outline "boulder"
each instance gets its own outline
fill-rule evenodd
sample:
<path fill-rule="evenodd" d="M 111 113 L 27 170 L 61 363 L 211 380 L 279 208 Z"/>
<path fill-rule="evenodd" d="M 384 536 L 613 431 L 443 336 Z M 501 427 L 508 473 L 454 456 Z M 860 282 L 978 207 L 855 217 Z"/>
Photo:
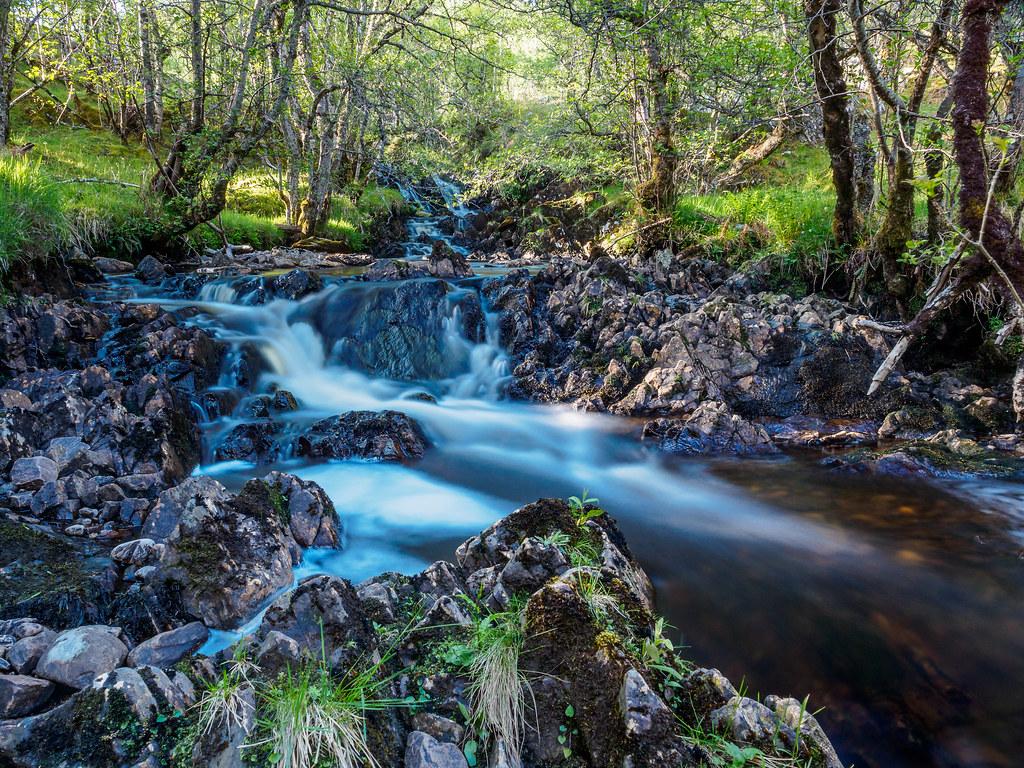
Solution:
<path fill-rule="evenodd" d="M 420 731 L 414 731 L 409 734 L 406 746 L 404 761 L 405 768 L 468 768 L 467 760 L 460 749 L 453 744 L 440 742 L 430 735 Z"/>
<path fill-rule="evenodd" d="M 721 402 L 707 401 L 699 405 L 693 413 L 684 419 L 657 419 L 646 423 L 643 432 L 643 440 L 654 440 L 662 451 L 684 455 L 718 453 L 747 454 L 765 454 L 774 453 L 778 450 L 763 427 L 751 423 L 731 412 L 728 406 Z"/>
<path fill-rule="evenodd" d="M 20 674 L 1 674 L 0 679 L 0 719 L 23 717 L 41 709 L 51 697 L 55 687 L 52 682 Z"/>
<path fill-rule="evenodd" d="M 276 423 L 269 421 L 261 421 L 234 426 L 225 436 L 215 450 L 214 456 L 217 461 L 242 461 L 266 463 L 274 458 L 277 446 L 274 438 L 280 427 Z"/>
<path fill-rule="evenodd" d="M 237 496 L 233 496 L 217 482 L 205 477 L 192 477 L 161 495 L 157 507 L 147 520 L 144 533 L 155 538 L 163 535 L 165 548 L 160 558 L 159 573 L 163 582 L 177 584 L 185 608 L 209 627 L 233 628 L 255 613 L 268 598 L 291 583 L 293 567 L 301 558 L 301 550 L 292 537 L 282 514 L 276 507 L 268 486 L 260 480 L 249 481 Z"/>
<path fill-rule="evenodd" d="M 19 490 L 38 490 L 48 483 L 55 483 L 58 476 L 58 465 L 53 459 L 42 456 L 35 456 L 17 459 L 12 465 L 10 475 L 12 484 Z"/>
<path fill-rule="evenodd" d="M 150 666 L 162 669 L 170 668 L 182 659 L 189 656 L 205 643 L 209 635 L 208 629 L 200 622 L 193 622 L 186 625 L 154 636 L 132 649 L 127 658 L 128 665 L 132 667 Z"/>
<path fill-rule="evenodd" d="M 44 629 L 37 634 L 21 638 L 14 643 L 7 652 L 6 657 L 14 672 L 24 675 L 33 674 L 38 662 L 53 643 L 57 636 L 52 630 Z"/>
<path fill-rule="evenodd" d="M 300 656 L 309 659 L 318 659 L 324 656 L 331 669 L 344 672 L 359 658 L 369 656 L 376 643 L 376 634 L 357 594 L 349 582 L 333 576 L 319 575 L 306 579 L 294 590 L 278 598 L 267 610 L 256 636 L 256 643 L 263 643 L 271 632 L 277 632 L 295 642 Z M 271 654 L 260 659 L 260 665 L 272 669 L 282 669 L 292 659 L 275 657 Z M 284 648 L 279 639 L 268 648 Z"/>
<path fill-rule="evenodd" d="M 275 295 L 290 300 L 294 300 L 319 291 L 323 288 L 323 280 L 317 273 L 302 269 L 294 269 L 288 272 L 275 276 L 270 283 Z"/>
<path fill-rule="evenodd" d="M 349 459 L 354 458 L 384 461 L 407 461 L 422 458 L 427 442 L 418 423 L 405 414 L 396 411 L 386 410 L 381 412 L 367 411 L 354 411 L 316 422 L 296 442 L 297 455 L 319 458 Z"/>
<path fill-rule="evenodd" d="M 126 261 L 104 257 L 97 257 L 92 260 L 94 265 L 103 275 L 119 275 L 131 273 L 135 270 L 135 266 L 131 263 Z"/>
<path fill-rule="evenodd" d="M 116 628 L 99 625 L 88 625 L 61 632 L 39 660 L 35 669 L 35 675 L 76 689 L 85 688 L 99 675 L 112 671 L 121 665 L 128 653 L 128 649 L 120 639 Z"/>
<path fill-rule="evenodd" d="M 292 475 L 275 471 L 264 477 L 263 481 L 269 488 L 275 509 L 287 519 L 292 536 L 301 547 L 324 547 L 335 548 L 340 545 L 342 536 L 342 525 L 332 502 L 324 490 L 314 482 L 302 480 Z"/>
<path fill-rule="evenodd" d="M 150 255 L 141 260 L 135 272 L 136 276 L 145 283 L 158 283 L 165 278 L 174 274 L 173 269 L 166 265 L 155 257 Z"/>

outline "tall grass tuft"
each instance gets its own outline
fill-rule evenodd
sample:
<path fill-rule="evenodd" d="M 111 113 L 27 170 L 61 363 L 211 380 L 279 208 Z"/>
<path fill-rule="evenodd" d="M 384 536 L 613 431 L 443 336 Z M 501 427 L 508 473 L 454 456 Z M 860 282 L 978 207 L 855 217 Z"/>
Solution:
<path fill-rule="evenodd" d="M 62 209 L 60 192 L 56 186 L 40 172 L 39 165 L 25 158 L 0 157 L 0 273 L 6 273 L 18 259 L 46 258 L 67 242 L 68 226 Z"/>
<path fill-rule="evenodd" d="M 519 668 L 519 657 L 525 641 L 524 608 L 513 601 L 507 611 L 491 613 L 476 618 L 470 643 L 472 658 L 469 666 L 471 711 L 474 723 L 494 740 L 502 739 L 512 756 L 518 760 L 525 734 L 526 720 L 526 694 L 529 689 L 529 682 Z"/>

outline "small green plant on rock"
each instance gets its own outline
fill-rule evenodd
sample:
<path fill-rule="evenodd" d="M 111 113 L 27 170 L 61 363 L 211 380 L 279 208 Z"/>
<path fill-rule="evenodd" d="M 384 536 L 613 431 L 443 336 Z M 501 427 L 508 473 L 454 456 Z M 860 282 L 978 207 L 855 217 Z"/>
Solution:
<path fill-rule="evenodd" d="M 600 499 L 589 497 L 589 490 L 584 490 L 581 496 L 570 496 L 567 502 L 578 526 L 584 526 L 590 520 L 605 514 L 604 510 L 596 506 Z"/>
<path fill-rule="evenodd" d="M 257 668 L 245 657 L 244 643 L 239 643 L 235 649 L 234 657 L 223 665 L 220 675 L 206 685 L 203 692 L 195 706 L 198 713 L 197 722 L 199 736 L 205 736 L 217 729 L 227 729 L 235 727 L 241 727 L 254 711 L 252 698 L 246 692 L 252 690 L 251 675 Z"/>

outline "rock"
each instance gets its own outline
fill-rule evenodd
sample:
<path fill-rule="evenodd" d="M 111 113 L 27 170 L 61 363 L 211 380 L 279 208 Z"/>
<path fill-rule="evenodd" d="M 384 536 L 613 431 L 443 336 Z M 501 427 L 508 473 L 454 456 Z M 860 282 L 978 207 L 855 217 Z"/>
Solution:
<path fill-rule="evenodd" d="M 472 276 L 473 271 L 465 257 L 454 251 L 444 240 L 435 240 L 432 246 L 431 252 L 427 258 L 427 266 L 429 274 L 435 277 L 448 279 Z"/>
<path fill-rule="evenodd" d="M 149 721 L 157 714 L 159 707 L 155 696 L 138 670 L 126 667 L 121 667 L 100 675 L 93 681 L 92 688 L 101 691 L 116 691 L 123 695 L 139 720 L 144 723 Z"/>
<path fill-rule="evenodd" d="M 802 753 L 815 760 L 815 764 L 824 768 L 843 768 L 843 764 L 830 741 L 814 716 L 806 710 L 806 704 L 796 699 L 770 695 L 765 698 L 765 705 L 774 711 L 779 719 L 795 732 L 799 734 Z"/>
<path fill-rule="evenodd" d="M 271 596 L 291 583 L 293 566 L 300 560 L 301 552 L 275 505 L 267 484 L 257 480 L 249 481 L 236 497 L 210 478 L 192 477 L 161 495 L 157 506 L 147 519 L 144 533 L 155 538 L 166 531 L 159 569 L 161 579 L 178 586 L 185 608 L 209 627 L 233 628 L 252 615 Z"/>
<path fill-rule="evenodd" d="M 39 660 L 53 643 L 58 635 L 51 630 L 43 628 L 39 633 L 19 639 L 7 652 L 6 657 L 15 673 L 24 675 L 33 674 Z"/>
<path fill-rule="evenodd" d="M 209 477 L 201 476 L 188 479 L 184 482 L 161 493 L 158 502 L 145 521 L 142 532 L 143 536 L 155 541 L 160 541 L 170 537 L 183 518 L 197 518 L 214 512 L 231 498 L 230 493 L 217 481 Z"/>
<path fill-rule="evenodd" d="M 58 466 L 52 459 L 41 456 L 35 456 L 17 459 L 12 466 L 10 474 L 11 481 L 18 490 L 37 490 L 41 488 L 47 483 L 56 481 L 58 476 Z"/>
<path fill-rule="evenodd" d="M 630 668 L 626 673 L 619 695 L 619 712 L 625 723 L 626 734 L 636 738 L 642 737 L 654 728 L 657 720 L 671 716 L 669 709 L 661 699 L 650 687 L 639 672 Z"/>
<path fill-rule="evenodd" d="M 764 428 L 750 423 L 731 412 L 725 403 L 708 401 L 700 404 L 694 412 L 685 419 L 660 419 L 648 422 L 644 425 L 643 440 L 655 440 L 662 451 L 681 454 L 731 453 L 740 454 L 762 454 L 778 452 Z"/>
<path fill-rule="evenodd" d="M 418 712 L 412 716 L 412 727 L 417 731 L 423 732 L 440 742 L 450 744 L 459 745 L 463 742 L 465 731 L 463 727 L 454 721 L 431 712 Z"/>
<path fill-rule="evenodd" d="M 118 275 L 131 273 L 135 269 L 134 265 L 126 261 L 104 257 L 97 257 L 93 259 L 94 266 L 105 275 Z"/>
<path fill-rule="evenodd" d="M 385 461 L 407 461 L 422 458 L 427 443 L 419 424 L 405 414 L 396 411 L 386 410 L 380 412 L 356 411 L 316 422 L 296 443 L 297 453 L 301 456 L 342 459 L 358 458 Z"/>
<path fill-rule="evenodd" d="M 342 537 L 342 525 L 332 502 L 324 490 L 314 482 L 302 480 L 292 475 L 274 471 L 264 477 L 263 481 L 271 489 L 271 497 L 278 512 L 286 517 L 292 536 L 301 547 L 321 547 L 338 548 Z"/>
<path fill-rule="evenodd" d="M 253 423 L 241 424 L 231 429 L 215 450 L 215 460 L 220 461 L 242 461 L 266 463 L 274 458 L 278 451 L 274 437 L 280 428 L 275 422 L 263 421 Z"/>
<path fill-rule="evenodd" d="M 467 760 L 460 749 L 453 744 L 440 742 L 430 735 L 421 731 L 414 731 L 408 735 L 404 761 L 405 768 L 468 768 Z"/>
<path fill-rule="evenodd" d="M 148 666 L 164 669 L 174 666 L 177 662 L 193 653 L 206 642 L 210 631 L 200 622 L 193 622 L 186 625 L 154 636 L 132 649 L 127 658 L 128 665 L 133 667 Z"/>
<path fill-rule="evenodd" d="M 225 719 L 218 728 L 213 728 L 199 735 L 192 754 L 192 765 L 208 768 L 244 768 L 243 753 L 241 749 L 257 726 L 255 693 L 251 687 L 243 684 L 238 693 L 238 717 Z"/>
<path fill-rule="evenodd" d="M 569 567 L 568 560 L 559 548 L 552 545 L 544 544 L 540 539 L 529 537 L 523 541 L 498 576 L 498 580 L 508 597 L 518 593 L 531 593 L 538 589 L 551 579 L 564 573 Z"/>
<path fill-rule="evenodd" d="M 88 625 L 61 632 L 40 659 L 35 668 L 35 675 L 77 689 L 86 688 L 96 676 L 109 672 L 120 666 L 128 654 L 128 649 L 117 636 L 115 628 L 98 625 Z"/>
<path fill-rule="evenodd" d="M 169 276 L 174 274 L 173 270 L 162 262 L 150 255 L 140 261 L 135 273 L 138 278 L 144 282 L 149 283 L 157 283 Z"/>
<path fill-rule="evenodd" d="M 274 277 L 271 283 L 274 294 L 290 300 L 294 300 L 321 290 L 323 286 L 323 282 L 320 276 L 316 273 L 301 269 L 295 269 Z"/>
<path fill-rule="evenodd" d="M 369 656 L 376 641 L 376 636 L 357 594 L 349 582 L 332 576 L 321 575 L 304 579 L 295 590 L 280 597 L 268 608 L 256 636 L 256 642 L 263 643 L 271 632 L 276 631 L 296 642 L 301 655 L 308 659 L 319 659 L 323 654 L 332 670 L 346 671 L 357 658 Z M 271 663 L 269 669 L 284 669 Z"/>
<path fill-rule="evenodd" d="M 783 737 L 784 742 L 794 743 L 791 730 L 788 739 L 783 726 L 767 706 L 747 697 L 735 696 L 726 704 L 710 713 L 710 723 L 715 730 L 726 735 L 736 742 L 770 749 L 775 746 L 777 738 Z"/>
<path fill-rule="evenodd" d="M 152 538 L 141 538 L 119 544 L 111 550 L 110 556 L 113 561 L 123 566 L 143 566 L 158 561 L 164 547 L 157 544 Z"/>
<path fill-rule="evenodd" d="M 0 675 L 0 718 L 12 718 L 23 717 L 41 709 L 50 698 L 55 688 L 52 682 L 20 674 Z"/>

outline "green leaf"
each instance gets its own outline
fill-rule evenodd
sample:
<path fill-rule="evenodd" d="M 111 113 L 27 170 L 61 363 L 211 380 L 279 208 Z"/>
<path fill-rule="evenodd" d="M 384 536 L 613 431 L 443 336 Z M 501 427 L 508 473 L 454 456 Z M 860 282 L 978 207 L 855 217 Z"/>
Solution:
<path fill-rule="evenodd" d="M 567 759 L 571 756 L 572 752 L 572 750 L 571 749 L 567 747 L 563 747 L 563 756 L 566 760 Z"/>
<path fill-rule="evenodd" d="M 565 715 L 570 718 L 574 717 L 575 711 L 573 705 L 569 704 L 565 710 Z"/>
<path fill-rule="evenodd" d="M 477 758 L 476 756 L 478 745 L 476 741 L 469 741 L 464 745 L 463 750 L 464 755 L 466 758 L 469 768 L 475 768 L 477 765 Z"/>

